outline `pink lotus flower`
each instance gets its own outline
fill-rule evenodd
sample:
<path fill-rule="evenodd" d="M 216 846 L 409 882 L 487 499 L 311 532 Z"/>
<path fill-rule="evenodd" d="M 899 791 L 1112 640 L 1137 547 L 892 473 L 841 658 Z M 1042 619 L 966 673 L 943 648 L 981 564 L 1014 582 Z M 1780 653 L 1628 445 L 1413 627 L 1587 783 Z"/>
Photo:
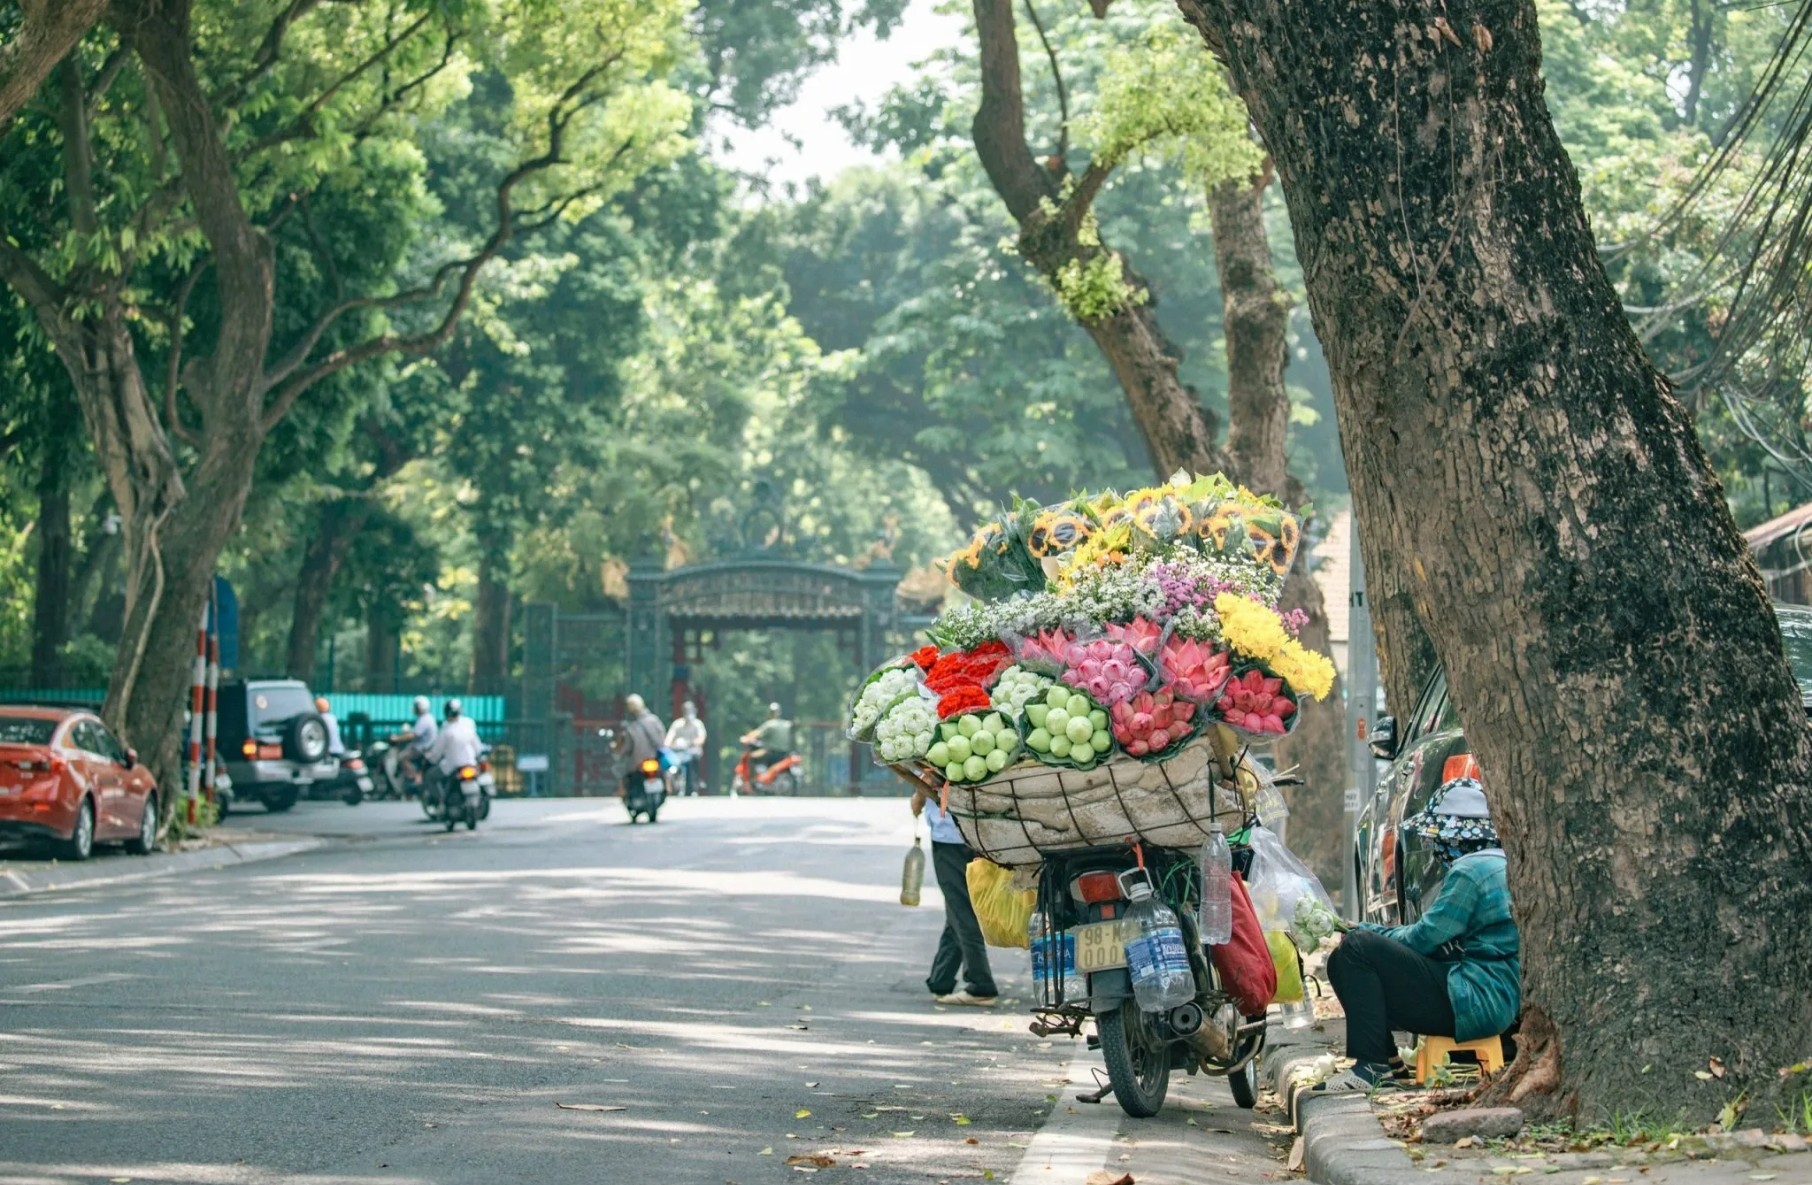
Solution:
<path fill-rule="evenodd" d="M 1147 657 L 1157 654 L 1159 640 L 1162 636 L 1162 628 L 1145 617 L 1135 617 L 1132 621 L 1125 623 L 1112 623 L 1106 626 L 1109 637 L 1129 646 L 1136 652 Z"/>
<path fill-rule="evenodd" d="M 1198 710 L 1196 704 L 1176 697 L 1172 692 L 1164 690 L 1155 693 L 1142 691 L 1110 712 L 1110 723 L 1114 736 L 1129 753 L 1136 756 L 1163 752 L 1188 736 Z"/>
<path fill-rule="evenodd" d="M 1085 691 L 1108 709 L 1133 697 L 1144 682 L 1144 669 L 1133 652 L 1125 643 L 1100 639 L 1086 644 L 1072 642 L 1067 651 L 1067 663 L 1060 677 L 1062 682 Z"/>
<path fill-rule="evenodd" d="M 1190 639 L 1179 639 L 1173 636 L 1164 646 L 1159 662 L 1165 680 L 1164 686 L 1179 696 L 1197 703 L 1212 703 L 1217 698 L 1230 672 L 1230 653 L 1223 650 L 1218 651 Z"/>

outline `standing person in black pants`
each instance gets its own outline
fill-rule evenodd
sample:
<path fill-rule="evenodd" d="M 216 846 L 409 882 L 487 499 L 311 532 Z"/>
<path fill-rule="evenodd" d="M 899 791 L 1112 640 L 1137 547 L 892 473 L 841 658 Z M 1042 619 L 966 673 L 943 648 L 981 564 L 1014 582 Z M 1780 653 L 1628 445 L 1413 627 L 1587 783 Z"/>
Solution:
<path fill-rule="evenodd" d="M 945 903 L 945 923 L 926 985 L 940 1005 L 994 1006 L 999 996 L 988 962 L 984 938 L 968 893 L 966 868 L 974 856 L 948 813 L 921 788 L 912 796 L 913 815 L 925 814 L 930 825 L 933 870 Z M 958 991 L 957 980 L 960 969 L 967 985 Z"/>

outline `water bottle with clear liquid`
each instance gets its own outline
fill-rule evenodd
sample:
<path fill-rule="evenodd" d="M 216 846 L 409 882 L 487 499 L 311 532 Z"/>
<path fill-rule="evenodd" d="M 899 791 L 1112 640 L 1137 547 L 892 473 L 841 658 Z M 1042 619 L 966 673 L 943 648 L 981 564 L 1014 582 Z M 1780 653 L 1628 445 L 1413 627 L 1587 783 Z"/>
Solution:
<path fill-rule="evenodd" d="M 1061 1003 L 1075 1003 L 1087 998 L 1086 979 L 1076 970 L 1076 947 L 1074 934 L 1068 932 L 1056 933 L 1049 928 L 1042 911 L 1033 910 L 1028 925 L 1028 943 L 1031 955 L 1034 990 L 1042 1003 L 1054 1007 L 1059 1001 L 1054 980 L 1061 978 Z"/>
<path fill-rule="evenodd" d="M 1048 978 L 1050 972 L 1051 936 L 1046 926 L 1044 914 L 1035 908 L 1030 916 L 1028 924 L 1028 941 L 1031 963 L 1034 995 L 1042 1002 L 1049 1004 L 1051 993 Z"/>
<path fill-rule="evenodd" d="M 1202 887 L 1201 903 L 1198 916 L 1198 928 L 1203 946 L 1223 945 L 1232 938 L 1231 861 L 1230 848 L 1219 824 L 1214 823 L 1201 851 L 1200 864 Z"/>
<path fill-rule="evenodd" d="M 1125 884 L 1130 903 L 1125 920 L 1137 924 L 1138 934 L 1124 944 L 1135 999 L 1141 1010 L 1148 1012 L 1168 1011 L 1194 999 L 1196 989 L 1177 915 L 1156 898 L 1149 883 L 1142 880 Z"/>

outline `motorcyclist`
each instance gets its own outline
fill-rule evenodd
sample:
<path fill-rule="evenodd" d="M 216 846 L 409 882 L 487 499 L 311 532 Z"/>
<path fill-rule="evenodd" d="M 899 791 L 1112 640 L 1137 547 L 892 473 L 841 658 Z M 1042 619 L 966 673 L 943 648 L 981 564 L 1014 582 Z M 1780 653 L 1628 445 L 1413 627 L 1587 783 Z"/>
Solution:
<path fill-rule="evenodd" d="M 344 757 L 346 752 L 337 718 L 331 710 L 330 702 L 325 696 L 316 698 L 315 707 L 322 720 L 327 734 L 329 755 L 336 758 Z"/>
<path fill-rule="evenodd" d="M 641 763 L 651 758 L 658 759 L 665 737 L 665 730 L 659 718 L 647 708 L 645 701 L 639 694 L 632 693 L 625 698 L 624 742 L 627 758 L 624 780 L 625 790 L 629 790 L 629 778 L 640 777 Z"/>
<path fill-rule="evenodd" d="M 416 718 L 411 728 L 390 738 L 392 743 L 407 744 L 401 759 L 407 781 L 419 786 L 427 764 L 425 753 L 437 737 L 438 727 L 432 714 L 430 700 L 425 696 L 417 695 L 411 704 Z"/>
<path fill-rule="evenodd" d="M 775 701 L 768 706 L 768 719 L 756 729 L 743 737 L 741 742 L 757 746 L 750 756 L 752 762 L 759 761 L 761 765 L 766 766 L 782 760 L 792 752 L 793 740 L 793 726 L 791 721 L 783 717 L 780 704 Z"/>
<path fill-rule="evenodd" d="M 683 793 L 695 796 L 699 793 L 699 764 L 707 737 L 706 725 L 698 716 L 695 704 L 689 700 L 684 703 L 682 716 L 674 721 L 666 732 L 665 745 L 678 757 L 683 773 Z"/>
<path fill-rule="evenodd" d="M 482 749 L 475 723 L 463 714 L 463 706 L 458 698 L 447 700 L 444 709 L 444 721 L 424 754 L 424 758 L 430 763 L 438 766 L 443 785 L 451 781 L 462 767 L 477 765 Z"/>

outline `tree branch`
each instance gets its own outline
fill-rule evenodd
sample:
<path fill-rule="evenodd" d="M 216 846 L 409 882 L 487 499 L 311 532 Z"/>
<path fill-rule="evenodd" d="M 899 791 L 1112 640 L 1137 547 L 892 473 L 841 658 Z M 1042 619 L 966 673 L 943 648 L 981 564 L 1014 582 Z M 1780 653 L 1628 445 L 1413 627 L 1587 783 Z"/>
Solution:
<path fill-rule="evenodd" d="M 63 141 L 64 181 L 73 227 L 81 235 L 92 236 L 98 228 L 92 178 L 92 151 L 86 118 L 86 101 L 83 91 L 79 61 L 71 56 L 58 70 L 60 88 L 59 126 Z"/>
<path fill-rule="evenodd" d="M 235 155 L 235 159 L 244 160 L 283 143 L 316 135 L 315 117 L 343 88 L 380 63 L 428 23 L 433 13 L 425 11 L 401 32 L 345 74 L 333 82 L 289 123 L 259 139 Z M 378 115 L 390 109 L 390 99 L 379 107 Z M 450 55 L 450 45 L 448 53 L 434 73 L 443 69 Z"/>
<path fill-rule="evenodd" d="M 518 229 L 512 193 L 524 180 L 563 162 L 565 136 L 572 119 L 598 101 L 599 96 L 584 96 L 584 89 L 618 59 L 616 54 L 589 69 L 565 90 L 548 116 L 548 149 L 540 155 L 521 163 L 499 183 L 496 196 L 497 225 L 482 247 L 466 260 L 442 265 L 429 285 L 387 298 L 362 298 L 343 302 L 323 315 L 260 385 L 260 392 L 277 391 L 264 412 L 263 421 L 267 431 L 284 417 L 301 393 L 320 380 L 355 364 L 391 353 L 417 354 L 427 352 L 448 341 L 470 302 L 479 274 L 503 249 Z M 458 283 L 450 305 L 434 328 L 418 335 L 383 334 L 356 345 L 335 351 L 295 374 L 331 323 L 353 309 L 389 307 L 413 301 L 439 291 L 449 277 L 458 274 Z M 533 215 L 552 211 L 528 229 L 545 225 L 584 193 L 597 189 L 595 184 L 563 200 L 539 208 Z M 634 140 L 622 144 L 611 157 L 612 164 L 626 154 Z"/>
<path fill-rule="evenodd" d="M 69 292 L 25 252 L 11 243 L 4 233 L 0 231 L 0 277 L 31 306 L 48 333 L 56 337 L 55 327 L 61 322 Z"/>
<path fill-rule="evenodd" d="M 978 156 L 1016 222 L 1023 224 L 1037 212 L 1043 201 L 1058 196 L 1052 178 L 1036 162 L 1026 141 L 1024 105 L 1012 0 L 973 0 L 980 50 L 982 98 L 971 128 Z"/>
<path fill-rule="evenodd" d="M 105 60 L 88 92 L 88 103 L 86 114 L 89 122 L 95 118 L 101 101 L 109 91 L 130 58 L 130 51 L 126 45 L 122 44 L 114 49 Z"/>
<path fill-rule="evenodd" d="M 180 384 L 180 363 L 184 338 L 186 306 L 201 274 L 206 269 L 205 265 L 189 272 L 179 287 L 173 312 L 167 318 L 171 338 L 166 365 L 164 396 L 166 420 L 170 431 L 183 442 L 199 451 L 200 445 L 197 439 L 183 423 L 179 413 L 177 395 Z"/>
<path fill-rule="evenodd" d="M 1037 13 L 1032 0 L 1024 0 L 1025 10 L 1035 29 L 1049 61 L 1059 104 L 1061 118 L 1058 150 L 1055 159 L 1059 162 L 1067 162 L 1069 143 L 1070 117 L 1066 86 L 1061 71 L 1058 56 Z"/>
<path fill-rule="evenodd" d="M 23 0 L 23 20 L 10 39 L 0 46 L 0 134 L 8 128 L 14 115 L 34 95 L 50 72 L 67 56 L 105 9 L 107 0 Z"/>
<path fill-rule="evenodd" d="M 323 0 L 291 0 L 290 4 L 273 20 L 246 72 L 222 92 L 220 99 L 223 109 L 236 108 L 254 84 L 272 69 L 280 57 L 283 43 L 291 27 L 319 5 Z"/>

